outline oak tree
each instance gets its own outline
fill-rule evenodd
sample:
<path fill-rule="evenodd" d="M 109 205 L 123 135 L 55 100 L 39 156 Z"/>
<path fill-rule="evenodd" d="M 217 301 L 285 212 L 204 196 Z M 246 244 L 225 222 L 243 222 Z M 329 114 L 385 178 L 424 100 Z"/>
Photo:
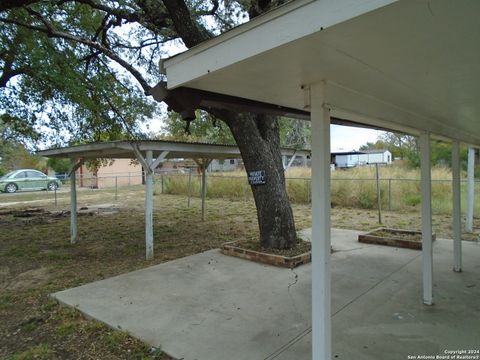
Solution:
<path fill-rule="evenodd" d="M 113 138 L 126 133 L 133 138 L 141 136 L 138 124 L 153 116 L 156 109 L 151 97 L 152 89 L 160 86 L 165 95 L 162 99 L 174 110 L 182 110 L 177 106 L 182 99 L 182 93 L 169 92 L 163 84 L 166 79 L 159 73 L 158 60 L 164 57 L 173 44 L 190 48 L 215 36 L 284 2 L 283 0 L 209 0 L 29 0 L 13 1 L 5 0 L 0 4 L 0 66 L 2 70 L 0 77 L 0 111 L 19 123 L 26 123 L 37 129 L 49 127 L 52 140 L 59 141 L 66 133 L 73 134 L 75 139 L 99 139 L 108 134 Z M 266 247 L 286 248 L 294 246 L 296 237 L 293 215 L 286 191 L 284 173 L 280 150 L 280 133 L 277 117 L 268 113 L 240 112 L 223 107 L 204 107 L 197 106 L 228 126 L 242 154 L 246 171 L 265 170 L 267 185 L 252 186 L 258 217 L 261 244 Z M 190 122 L 194 117 L 194 109 L 190 108 L 182 116 Z"/>

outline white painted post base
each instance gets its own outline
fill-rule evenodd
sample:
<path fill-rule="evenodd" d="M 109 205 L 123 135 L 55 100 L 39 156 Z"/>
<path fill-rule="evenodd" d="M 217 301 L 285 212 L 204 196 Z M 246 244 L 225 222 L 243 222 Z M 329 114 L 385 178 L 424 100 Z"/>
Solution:
<path fill-rule="evenodd" d="M 453 221 L 452 225 L 453 231 L 454 253 L 454 262 L 453 271 L 458 272 L 462 272 L 462 253 L 461 230 L 461 205 L 460 160 L 460 146 L 458 141 L 453 141 L 452 146 L 452 190 L 453 212 L 452 217 Z"/>
<path fill-rule="evenodd" d="M 312 201 L 312 360 L 331 360 L 331 296 L 330 249 L 331 245 L 330 232 L 330 141 L 330 110 L 324 107 L 325 97 L 325 83 L 311 85 L 310 91 L 312 142 L 312 179 L 311 183 Z"/>
<path fill-rule="evenodd" d="M 432 222 L 431 199 L 431 175 L 430 152 L 430 133 L 422 133 L 419 138 L 421 167 L 421 179 L 422 209 L 421 213 L 422 217 L 422 251 L 423 285 L 423 303 L 426 305 L 433 305 L 433 258 L 432 235 Z"/>

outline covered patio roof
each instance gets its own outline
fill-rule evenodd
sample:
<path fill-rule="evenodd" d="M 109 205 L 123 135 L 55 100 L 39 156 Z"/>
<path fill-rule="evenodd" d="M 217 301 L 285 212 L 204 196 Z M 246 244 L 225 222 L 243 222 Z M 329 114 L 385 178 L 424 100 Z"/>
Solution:
<path fill-rule="evenodd" d="M 346 0 L 297 0 L 289 3 L 191 50 L 165 61 L 169 89 L 187 87 L 220 93 L 301 110 L 310 110 L 308 95 L 309 84 L 326 81 L 326 102 L 333 117 L 415 134 L 426 129 L 436 135 L 480 146 L 480 103 L 477 98 L 480 93 L 480 41 L 478 43 L 480 2 L 473 0 L 451 1 L 402 0 L 398 1 L 386 0 L 356 1 Z"/>
<path fill-rule="evenodd" d="M 152 151 L 152 157 L 156 159 L 163 153 L 166 153 L 162 159 L 176 159 L 180 158 L 197 159 L 220 159 L 241 158 L 241 154 L 237 146 L 233 145 L 224 145 L 208 143 L 171 141 L 159 140 L 145 140 L 141 141 L 117 141 L 101 142 L 58 148 L 54 148 L 37 152 L 40 156 L 50 157 L 78 159 L 97 158 L 136 158 L 136 151 L 144 154 L 148 151 Z M 281 148 L 282 155 L 289 156 L 297 155 L 302 156 L 310 156 L 310 150 L 287 148 Z"/>
<path fill-rule="evenodd" d="M 199 95 L 209 92 L 236 97 L 240 103 L 245 99 L 265 104 L 264 109 L 275 106 L 309 112 L 312 125 L 312 245 L 312 360 L 332 360 L 331 313 L 330 224 L 330 126 L 332 118 L 419 135 L 421 167 L 422 262 L 423 304 L 434 304 L 434 295 L 431 193 L 430 138 L 435 137 L 452 141 L 453 241 L 453 271 L 462 272 L 461 239 L 460 142 L 480 147 L 480 43 L 479 0 L 453 0 L 296 0 L 288 3 L 235 29 L 164 62 L 169 88 L 173 92 L 197 90 Z"/>

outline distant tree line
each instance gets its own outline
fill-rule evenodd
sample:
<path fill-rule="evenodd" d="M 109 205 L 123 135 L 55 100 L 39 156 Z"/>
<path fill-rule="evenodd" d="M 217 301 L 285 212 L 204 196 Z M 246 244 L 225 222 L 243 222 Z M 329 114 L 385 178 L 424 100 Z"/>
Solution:
<path fill-rule="evenodd" d="M 415 168 L 420 166 L 420 162 L 418 138 L 414 136 L 403 134 L 390 132 L 386 132 L 379 136 L 376 142 L 368 142 L 359 148 L 360 151 L 376 149 L 385 149 L 391 152 L 394 159 L 404 160 L 410 167 Z M 440 166 L 451 167 L 452 144 L 448 142 L 438 141 L 435 140 L 431 142 L 431 166 Z M 462 165 L 466 170 L 467 162 L 468 150 L 466 146 L 462 144 L 461 149 L 461 161 Z"/>

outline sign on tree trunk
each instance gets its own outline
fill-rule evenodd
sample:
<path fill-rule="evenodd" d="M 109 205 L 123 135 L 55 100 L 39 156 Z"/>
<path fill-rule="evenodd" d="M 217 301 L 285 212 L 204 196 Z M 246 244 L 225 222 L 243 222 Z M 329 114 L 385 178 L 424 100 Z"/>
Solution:
<path fill-rule="evenodd" d="M 250 185 L 262 185 L 266 184 L 266 179 L 265 170 L 258 170 L 256 171 L 250 171 L 249 173 L 248 180 Z"/>

